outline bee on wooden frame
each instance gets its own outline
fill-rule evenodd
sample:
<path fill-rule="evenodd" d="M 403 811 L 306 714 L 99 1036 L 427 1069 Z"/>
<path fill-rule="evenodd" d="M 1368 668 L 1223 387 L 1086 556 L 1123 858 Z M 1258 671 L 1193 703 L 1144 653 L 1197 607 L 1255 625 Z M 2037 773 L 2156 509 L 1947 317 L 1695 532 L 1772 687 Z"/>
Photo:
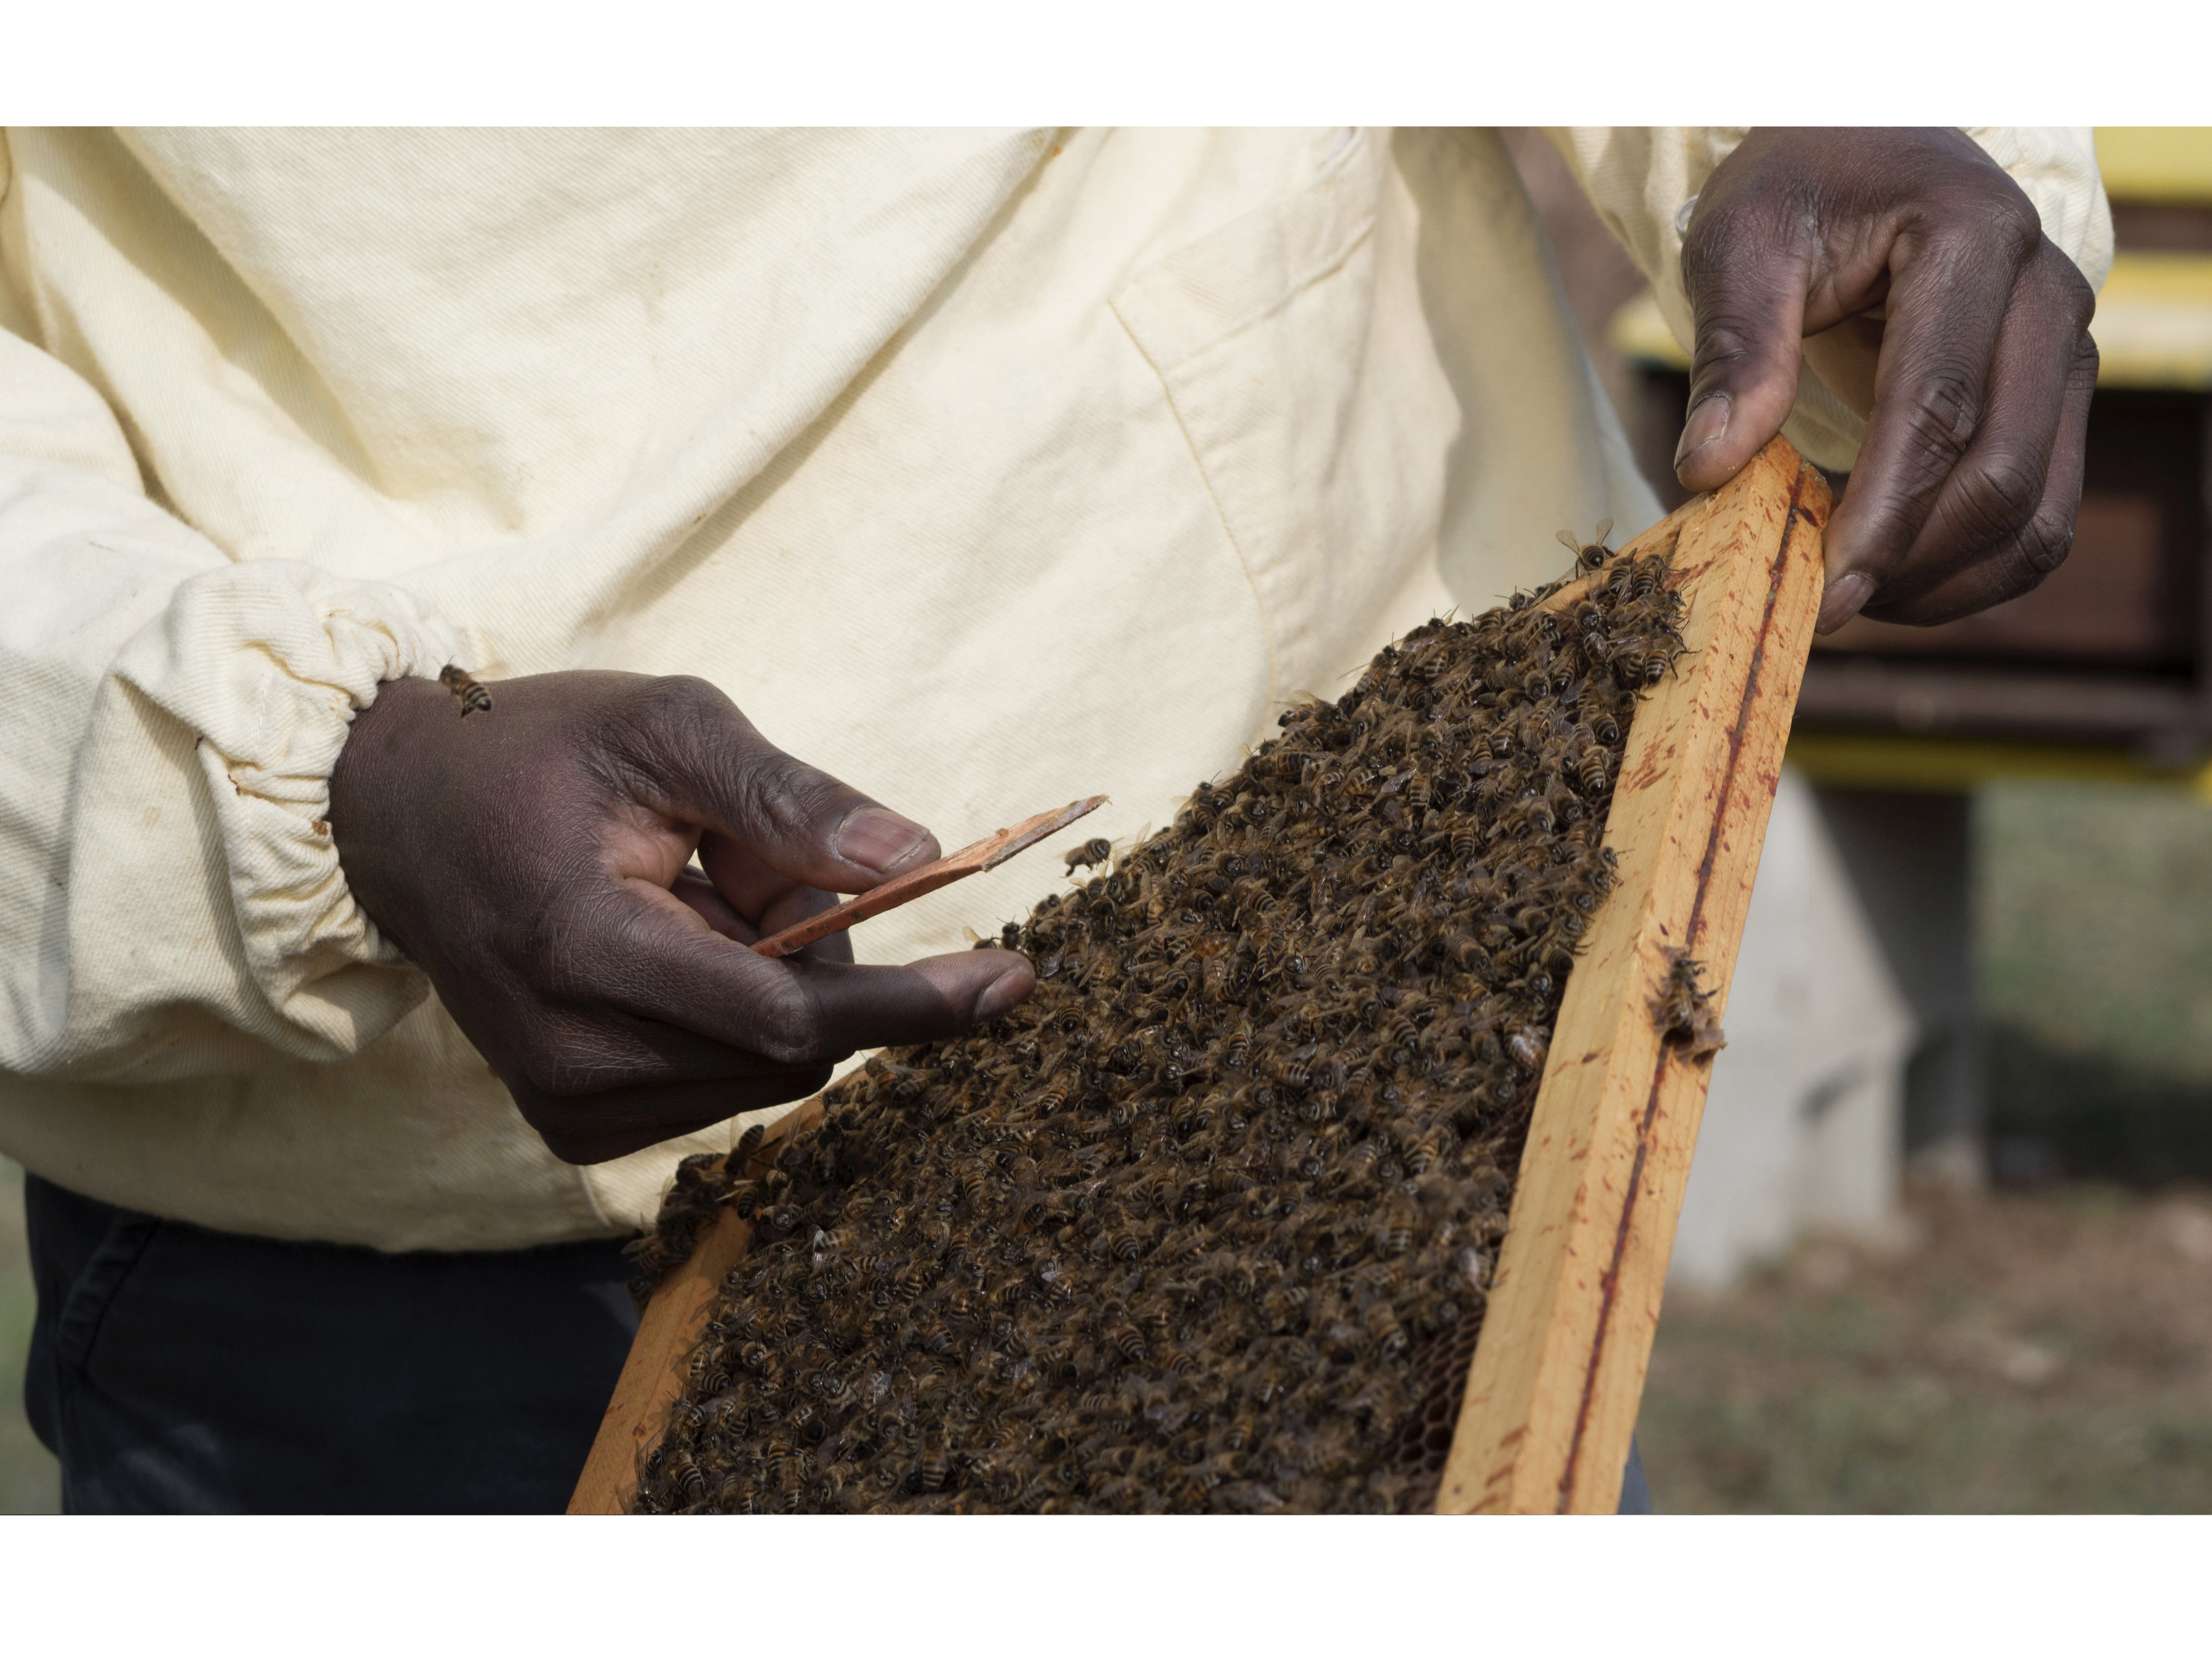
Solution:
<path fill-rule="evenodd" d="M 1607 518 L 1598 521 L 1591 542 L 1584 544 L 1574 532 L 1563 529 L 1557 533 L 1557 539 L 1576 556 L 1579 566 L 1584 569 L 1594 569 L 1603 564 L 1613 551 L 1606 544 L 1613 527 L 1613 520 Z"/>
<path fill-rule="evenodd" d="M 1705 1058 L 1726 1045 L 1725 1036 L 1712 1015 L 1709 996 L 1700 985 L 1701 963 L 1686 955 L 1675 955 L 1653 1012 L 1666 1042 L 1683 1048 L 1692 1060 Z"/>

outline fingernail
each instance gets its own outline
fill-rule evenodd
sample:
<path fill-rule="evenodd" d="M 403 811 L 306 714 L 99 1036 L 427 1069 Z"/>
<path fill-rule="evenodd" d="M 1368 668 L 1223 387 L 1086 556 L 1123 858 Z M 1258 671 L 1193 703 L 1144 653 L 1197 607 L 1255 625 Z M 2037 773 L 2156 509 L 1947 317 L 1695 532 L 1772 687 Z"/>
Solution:
<path fill-rule="evenodd" d="M 915 856 L 932 840 L 928 832 L 918 824 L 880 806 L 867 806 L 854 809 L 842 823 L 833 842 L 838 857 L 881 875 L 887 874 Z"/>
<path fill-rule="evenodd" d="M 1732 401 L 1727 395 L 1716 393 L 1703 400 L 1690 413 L 1676 452 L 1674 465 L 1679 470 L 1696 451 L 1723 436 L 1729 422 Z"/>
<path fill-rule="evenodd" d="M 1857 615 L 1870 598 L 1875 586 L 1870 577 L 1863 573 L 1852 572 L 1829 581 L 1825 589 L 1816 628 L 1821 634 L 1832 631 Z"/>
<path fill-rule="evenodd" d="M 1034 976 L 1025 963 L 1023 967 L 1008 972 L 992 982 L 979 996 L 974 1006 L 973 1018 L 979 1022 L 991 1018 L 1009 1009 L 1026 995 L 1034 984 Z"/>

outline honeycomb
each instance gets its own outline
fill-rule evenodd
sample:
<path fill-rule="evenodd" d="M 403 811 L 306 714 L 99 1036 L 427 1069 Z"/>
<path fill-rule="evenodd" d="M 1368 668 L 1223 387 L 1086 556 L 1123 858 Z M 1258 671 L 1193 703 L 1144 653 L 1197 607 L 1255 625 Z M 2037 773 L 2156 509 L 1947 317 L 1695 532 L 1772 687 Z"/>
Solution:
<path fill-rule="evenodd" d="M 1680 654 L 1680 606 L 1660 556 L 1634 559 L 1589 547 L 1587 573 L 1468 621 L 1432 621 L 1384 650 L 1340 702 L 1297 706 L 1231 777 L 1199 786 L 1173 824 L 1002 931 L 1038 971 L 1033 996 L 970 1037 L 881 1053 L 827 1093 L 824 1117 L 757 1180 L 733 1179 L 715 1159 L 688 1161 L 639 1255 L 642 1295 L 725 1204 L 750 1218 L 755 1242 L 721 1285 L 665 1429 L 641 1464 L 636 1506 L 645 1511 L 1413 1512 L 1432 1508 L 1503 1235 L 1528 1120 L 1569 970 L 1613 878 L 1601 834 L 1636 699 Z"/>

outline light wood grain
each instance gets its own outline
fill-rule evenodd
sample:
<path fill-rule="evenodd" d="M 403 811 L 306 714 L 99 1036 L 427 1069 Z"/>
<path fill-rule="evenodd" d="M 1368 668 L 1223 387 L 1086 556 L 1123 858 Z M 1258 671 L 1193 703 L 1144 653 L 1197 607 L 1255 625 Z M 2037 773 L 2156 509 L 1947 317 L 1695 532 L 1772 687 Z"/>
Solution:
<path fill-rule="evenodd" d="M 702 1334 L 720 1282 L 749 1247 L 752 1229 L 726 1207 L 696 1242 L 690 1259 L 668 1273 L 648 1304 L 570 1504 L 569 1515 L 627 1513 L 637 1489 L 639 1467 L 683 1389 L 686 1362 Z M 785 1140 L 822 1119 L 823 1102 L 816 1096 L 777 1122 L 747 1159 L 749 1174 L 763 1174 Z"/>
<path fill-rule="evenodd" d="M 1568 985 L 1531 1124 L 1500 1261 L 1437 1502 L 1439 1512 L 1611 1512 L 1616 1506 L 1711 1062 L 1663 1042 L 1653 1012 L 1674 960 L 1685 953 L 1699 960 L 1716 1012 L 1722 1015 L 1822 586 L 1820 538 L 1831 501 L 1821 477 L 1779 438 L 1734 481 L 1674 515 L 1674 578 L 1686 597 L 1686 656 L 1638 708 L 1607 825 L 1620 877 Z"/>

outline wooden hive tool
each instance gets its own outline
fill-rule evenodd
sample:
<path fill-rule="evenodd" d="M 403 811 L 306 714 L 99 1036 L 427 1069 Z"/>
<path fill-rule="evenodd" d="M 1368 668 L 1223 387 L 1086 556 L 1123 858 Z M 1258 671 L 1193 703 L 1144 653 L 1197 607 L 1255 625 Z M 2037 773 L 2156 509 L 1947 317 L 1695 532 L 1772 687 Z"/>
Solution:
<path fill-rule="evenodd" d="M 1666 551 L 1686 604 L 1683 660 L 1638 707 L 1606 825 L 1619 877 L 1567 985 L 1535 1103 L 1497 1271 L 1439 1491 L 1438 1512 L 1612 1512 L 1618 1498 L 1712 1059 L 1702 1044 L 1670 1041 L 1659 1013 L 1680 960 L 1698 961 L 1711 1014 L 1722 1015 L 1822 588 L 1821 538 L 1832 502 L 1825 482 L 1780 438 L 1725 487 L 1690 502 L 1624 549 L 1632 556 Z M 721 1280 L 749 1246 L 750 1225 L 726 1209 L 653 1294 L 570 1506 L 572 1513 L 617 1513 L 630 1507 L 640 1460 L 659 1432 Z M 764 1173 L 786 1139 L 821 1121 L 818 1097 L 788 1115 L 750 1155 L 750 1174 Z M 1582 586 L 1573 583 L 1547 603 L 1572 605 Z"/>

